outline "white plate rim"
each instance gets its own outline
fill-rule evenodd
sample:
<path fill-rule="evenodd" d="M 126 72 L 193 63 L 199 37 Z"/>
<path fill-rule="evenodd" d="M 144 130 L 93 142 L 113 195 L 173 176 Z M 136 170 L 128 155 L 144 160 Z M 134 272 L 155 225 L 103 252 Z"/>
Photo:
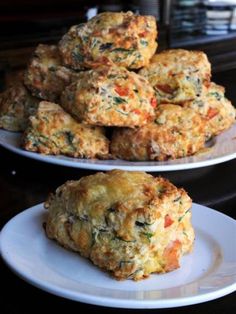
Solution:
<path fill-rule="evenodd" d="M 3 260 L 14 273 L 27 282 L 43 290 L 58 296 L 72 300 L 95 305 L 118 308 L 148 309 L 168 308 L 184 306 L 201 303 L 219 298 L 235 291 L 236 289 L 236 281 L 233 283 L 221 289 L 203 294 L 177 299 L 176 298 L 165 300 L 140 300 L 124 299 L 126 300 L 118 299 L 115 300 L 109 297 L 91 296 L 82 292 L 76 293 L 63 289 L 52 284 L 41 281 L 36 278 L 33 278 L 28 274 L 19 270 L 15 262 L 9 258 L 8 254 L 4 249 L 4 238 L 7 233 L 9 227 L 17 221 L 19 217 L 36 212 L 41 212 L 43 215 L 43 205 L 42 203 L 25 210 L 14 217 L 2 228 L 0 236 L 0 250 Z M 198 204 L 193 203 L 193 209 L 196 207 L 205 211 L 206 210 L 213 215 L 217 215 L 221 219 L 225 219 L 234 224 L 234 228 L 236 231 L 236 221 L 228 216 L 212 209 Z"/>
<path fill-rule="evenodd" d="M 203 154 L 191 156 L 174 160 L 170 160 L 161 162 L 150 161 L 146 162 L 134 162 L 119 160 L 105 160 L 79 159 L 70 157 L 62 156 L 43 155 L 38 153 L 30 152 L 22 149 L 19 145 L 19 139 L 20 133 L 12 132 L 4 130 L 0 130 L 0 145 L 9 150 L 19 155 L 40 161 L 57 165 L 83 169 L 106 171 L 114 169 L 118 169 L 132 171 L 147 171 L 155 172 L 172 171 L 192 169 L 210 166 L 228 161 L 236 158 L 236 142 L 235 138 L 236 132 L 236 123 L 231 128 L 214 138 L 214 147 L 210 149 L 210 151 Z"/>

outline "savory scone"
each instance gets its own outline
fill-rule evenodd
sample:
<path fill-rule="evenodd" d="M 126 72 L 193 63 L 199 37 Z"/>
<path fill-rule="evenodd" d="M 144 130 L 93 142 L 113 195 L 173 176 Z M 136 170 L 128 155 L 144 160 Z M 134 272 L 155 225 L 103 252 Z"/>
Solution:
<path fill-rule="evenodd" d="M 80 121 L 86 124 L 108 126 L 126 126 L 133 127 L 145 125 L 154 118 L 154 109 L 156 106 L 156 101 L 153 88 L 149 84 L 147 80 L 135 73 L 113 65 L 114 66 L 101 66 L 92 70 L 81 72 L 77 81 L 66 87 L 62 95 L 60 102 L 64 109 L 74 116 Z"/>
<path fill-rule="evenodd" d="M 59 48 L 65 65 L 75 69 L 90 68 L 97 64 L 103 64 L 110 61 L 120 66 L 132 69 L 137 69 L 148 64 L 150 59 L 155 53 L 157 46 L 156 40 L 157 34 L 157 28 L 154 16 L 143 16 L 135 15 L 131 12 L 104 12 L 91 19 L 86 23 L 73 26 L 63 37 L 59 43 Z"/>
<path fill-rule="evenodd" d="M 38 106 L 39 100 L 31 95 L 21 82 L 17 82 L 2 93 L 0 95 L 0 127 L 10 131 L 24 131 L 28 123 L 29 116 L 35 112 Z"/>
<path fill-rule="evenodd" d="M 30 117 L 30 123 L 23 136 L 22 145 L 26 150 L 47 154 L 57 155 L 61 154 L 73 157 L 86 158 L 104 158 L 108 155 L 109 145 L 109 140 L 105 137 L 103 128 L 84 125 L 77 122 L 58 105 L 53 103 L 42 101 L 39 105 L 38 109 L 35 115 Z"/>
<path fill-rule="evenodd" d="M 116 129 L 114 130 L 111 142 L 110 149 L 113 156 L 120 159 L 141 161 L 150 160 L 163 161 L 163 160 L 180 158 L 191 155 L 195 153 L 204 147 L 206 132 L 206 121 L 196 112 L 188 108 L 183 108 L 179 105 L 167 104 L 158 105 L 156 112 L 156 118 L 154 122 L 140 128 L 132 129 L 128 128 Z"/>
<path fill-rule="evenodd" d="M 180 259 L 182 255 L 191 251 L 194 240 L 194 232 L 191 222 L 191 199 L 183 189 L 179 189 L 165 179 L 141 172 L 132 172 L 116 170 L 105 173 L 98 173 L 82 178 L 78 181 L 69 181 L 60 187 L 51 195 L 45 204 L 48 214 L 45 226 L 48 237 L 55 240 L 64 247 L 78 252 L 83 256 L 90 259 L 94 264 L 107 271 L 117 279 L 129 279 L 139 280 L 147 277 L 152 273 L 163 273 L 174 270 L 180 266 Z"/>
<path fill-rule="evenodd" d="M 139 74 L 147 78 L 155 90 L 158 103 L 181 103 L 185 101 L 195 99 L 196 97 L 201 95 L 203 86 L 209 84 L 211 76 L 211 66 L 207 58 L 206 54 L 200 51 L 191 51 L 180 49 L 173 49 L 164 51 L 153 56 L 148 66 L 140 70 Z"/>
<path fill-rule="evenodd" d="M 207 119 L 208 138 L 214 136 L 229 128 L 235 121 L 236 115 L 236 111 L 232 104 L 225 96 L 225 91 L 224 87 L 211 82 L 209 86 L 204 88 L 202 96 L 197 98 L 192 101 L 187 102 L 182 105 L 185 107 L 191 108 L 196 111 L 200 113 L 203 117 Z"/>
<path fill-rule="evenodd" d="M 27 87 L 32 93 L 34 95 L 40 98 L 45 100 L 56 101 L 59 97 L 67 84 L 68 86 L 77 76 L 77 72 L 62 66 L 62 62 L 57 46 L 51 45 L 47 45 L 39 44 L 36 49 L 28 66 L 24 78 L 24 82 Z"/>

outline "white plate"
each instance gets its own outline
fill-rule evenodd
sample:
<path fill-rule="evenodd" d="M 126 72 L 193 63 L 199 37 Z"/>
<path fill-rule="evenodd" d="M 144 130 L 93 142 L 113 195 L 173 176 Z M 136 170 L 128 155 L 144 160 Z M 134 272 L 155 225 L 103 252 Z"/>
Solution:
<path fill-rule="evenodd" d="M 171 160 L 160 162 L 132 162 L 121 160 L 89 160 L 73 158 L 60 155 L 61 156 L 48 156 L 26 151 L 20 148 L 20 140 L 21 134 L 0 130 L 0 145 L 18 154 L 34 159 L 46 162 L 65 166 L 95 170 L 103 170 L 120 169 L 132 171 L 170 171 L 188 169 L 203 167 L 221 163 L 236 158 L 236 123 L 233 127 L 215 138 L 209 145 L 211 147 L 204 152 L 196 155 L 175 160 Z"/>
<path fill-rule="evenodd" d="M 21 277 L 35 286 L 59 296 L 82 302 L 110 307 L 133 308 L 158 308 L 175 307 L 198 303 L 218 298 L 236 290 L 236 222 L 231 218 L 218 212 L 203 206 L 194 204 L 192 209 L 193 215 L 193 222 L 196 232 L 195 250 L 190 254 L 182 258 L 181 268 L 168 274 L 152 275 L 149 279 L 137 282 L 129 280 L 119 282 L 112 278 L 88 261 L 77 254 L 64 249 L 45 236 L 42 226 L 45 216 L 45 212 L 42 203 L 19 214 L 6 224 L 1 233 L 0 246 L 2 256 L 6 263 Z"/>

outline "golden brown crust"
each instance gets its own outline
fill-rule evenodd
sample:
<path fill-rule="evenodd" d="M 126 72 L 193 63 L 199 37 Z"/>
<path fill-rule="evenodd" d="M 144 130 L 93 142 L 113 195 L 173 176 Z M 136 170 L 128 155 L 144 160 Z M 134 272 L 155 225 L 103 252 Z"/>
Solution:
<path fill-rule="evenodd" d="M 154 95 L 154 91 L 145 79 L 133 72 L 130 72 L 124 68 L 119 68 L 115 66 L 104 66 L 91 70 L 80 73 L 78 81 L 73 83 L 64 90 L 61 99 L 61 104 L 68 112 L 84 123 L 92 125 L 113 126 L 127 126 L 132 127 L 144 125 L 153 120 L 154 116 L 154 109 L 156 102 Z"/>
<path fill-rule="evenodd" d="M 83 125 L 77 122 L 58 105 L 56 104 L 43 101 L 39 105 L 39 107 L 35 115 L 30 117 L 30 123 L 23 136 L 22 145 L 27 150 L 47 154 L 57 155 L 61 154 L 73 157 L 86 158 L 92 158 L 101 157 L 105 158 L 108 154 L 109 142 L 105 136 L 103 128 Z"/>
<path fill-rule="evenodd" d="M 128 160 L 156 160 L 160 161 L 168 159 L 174 159 L 184 157 L 195 153 L 204 147 L 206 130 L 206 122 L 199 114 L 190 109 L 181 107 L 177 105 L 163 104 L 164 105 L 159 105 L 156 111 L 156 118 L 154 122 L 138 129 L 130 129 L 126 128 L 122 129 L 115 129 L 112 137 L 111 146 L 111 153 L 117 158 Z"/>
<path fill-rule="evenodd" d="M 31 95 L 21 82 L 17 82 L 2 93 L 0 95 L 0 127 L 10 131 L 24 131 L 27 126 L 29 116 L 35 112 L 38 106 L 39 100 Z"/>
<path fill-rule="evenodd" d="M 231 127 L 234 122 L 235 124 L 236 111 L 232 104 L 225 96 L 225 88 L 212 82 L 211 82 L 208 87 L 204 87 L 202 96 L 197 98 L 192 101 L 187 102 L 182 105 L 185 107 L 190 108 L 199 113 L 207 120 L 207 129 L 208 137 L 211 137 L 217 135 L 223 131 Z"/>
<path fill-rule="evenodd" d="M 92 68 L 94 65 L 107 63 L 108 61 L 113 62 L 119 66 L 126 67 L 132 69 L 137 69 L 148 64 L 149 60 L 155 52 L 157 47 L 156 39 L 157 34 L 156 22 L 154 16 L 141 16 L 135 15 L 131 12 L 124 13 L 104 12 L 91 19 L 87 23 L 73 26 L 63 37 L 59 43 L 59 48 L 65 65 L 69 66 L 75 69 Z"/>
<path fill-rule="evenodd" d="M 105 173 L 100 173 L 82 178 L 78 181 L 69 181 L 57 189 L 55 193 L 51 195 L 45 205 L 48 210 L 48 216 L 46 224 L 46 232 L 49 238 L 55 239 L 58 243 L 71 250 L 78 251 L 81 255 L 91 259 L 94 264 L 108 271 L 117 279 L 130 279 L 139 280 L 147 277 L 152 273 L 163 273 L 179 267 L 180 259 L 183 254 L 191 251 L 194 239 L 194 233 L 191 223 L 191 200 L 183 189 L 178 189 L 168 181 L 159 177 L 155 178 L 148 174 L 141 172 L 129 172 L 116 170 Z"/>
<path fill-rule="evenodd" d="M 36 49 L 29 64 L 24 77 L 24 82 L 27 87 L 32 93 L 34 95 L 42 99 L 52 101 L 57 101 L 65 87 L 71 83 L 77 76 L 79 74 L 72 70 L 62 66 L 62 62 L 57 46 L 51 45 L 47 45 L 39 44 Z"/>
<path fill-rule="evenodd" d="M 181 103 L 188 100 L 191 100 L 201 95 L 203 84 L 208 85 L 211 77 L 211 66 L 207 58 L 206 54 L 200 51 L 190 51 L 182 49 L 170 49 L 154 55 L 148 66 L 140 70 L 139 74 L 147 78 L 155 90 L 158 103 Z"/>

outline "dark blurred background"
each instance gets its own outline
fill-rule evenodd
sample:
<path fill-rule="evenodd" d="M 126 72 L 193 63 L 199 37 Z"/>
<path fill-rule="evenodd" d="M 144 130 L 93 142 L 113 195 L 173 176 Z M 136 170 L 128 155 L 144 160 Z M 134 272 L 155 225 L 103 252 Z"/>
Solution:
<path fill-rule="evenodd" d="M 39 43 L 56 43 L 71 25 L 83 22 L 100 12 L 105 11 L 125 11 L 130 10 L 137 13 L 144 14 L 151 14 L 155 16 L 158 22 L 159 34 L 159 51 L 169 47 L 180 47 L 188 49 L 198 49 L 206 52 L 212 64 L 214 73 L 236 69 L 236 1 L 230 0 L 226 1 L 208 0 L 210 1 L 196 0 L 134 0 L 126 1 L 122 0 L 100 1 L 58 0 L 0 0 L 0 88 L 3 89 L 4 79 L 9 70 L 17 70 L 25 66 L 35 46 Z"/>

